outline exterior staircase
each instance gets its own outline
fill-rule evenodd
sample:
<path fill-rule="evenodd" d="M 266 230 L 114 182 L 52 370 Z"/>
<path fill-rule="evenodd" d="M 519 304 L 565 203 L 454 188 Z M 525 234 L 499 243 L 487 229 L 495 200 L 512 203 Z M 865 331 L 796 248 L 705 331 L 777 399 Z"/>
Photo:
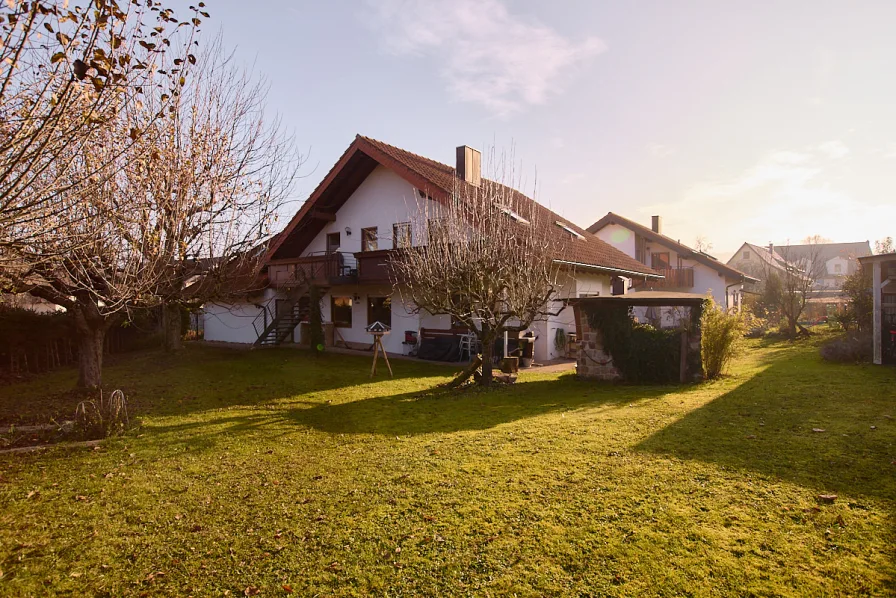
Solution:
<path fill-rule="evenodd" d="M 272 318 L 253 344 L 254 347 L 273 346 L 279 345 L 288 339 L 302 319 L 300 300 L 307 292 L 309 287 L 306 283 L 292 288 L 286 299 L 288 303 L 284 312 L 277 316 Z"/>

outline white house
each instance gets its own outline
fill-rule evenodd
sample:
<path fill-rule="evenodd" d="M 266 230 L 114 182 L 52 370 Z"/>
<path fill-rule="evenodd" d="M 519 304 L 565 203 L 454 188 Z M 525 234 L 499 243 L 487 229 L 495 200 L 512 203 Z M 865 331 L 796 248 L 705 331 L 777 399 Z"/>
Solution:
<path fill-rule="evenodd" d="M 756 278 L 723 263 L 707 253 L 689 247 L 663 234 L 661 216 L 653 216 L 650 228 L 611 212 L 608 214 L 593 224 L 588 231 L 623 252 L 664 275 L 663 280 L 634 281 L 632 288 L 634 292 L 645 290 L 657 290 L 680 291 L 705 295 L 710 292 L 717 304 L 727 308 L 740 308 L 742 301 L 742 284 L 758 282 Z"/>
<path fill-rule="evenodd" d="M 309 302 L 303 288 L 296 289 L 296 278 L 310 277 L 323 289 L 322 314 L 335 342 L 357 348 L 370 347 L 372 340 L 365 327 L 377 320 L 391 326 L 392 332 L 382 339 L 387 351 L 398 353 L 406 349 L 404 332 L 437 331 L 450 337 L 460 332 L 448 317 L 417 313 L 403 302 L 400 291 L 390 283 L 388 264 L 390 253 L 395 249 L 425 244 L 425 239 L 415 238 L 410 223 L 418 217 L 421 209 L 437 209 L 459 185 L 480 185 L 479 153 L 464 145 L 456 150 L 458 169 L 366 137 L 358 136 L 272 244 L 262 273 L 268 278 L 265 290 L 237 304 L 205 306 L 205 340 L 245 343 L 303 341 L 301 324 Z M 539 213 L 539 221 L 548 223 L 551 233 L 570 239 L 556 260 L 566 271 L 566 281 L 557 296 L 557 308 L 563 307 L 563 298 L 611 294 L 611 281 L 619 276 L 659 279 L 658 273 L 515 191 Z M 548 360 L 561 355 L 555 346 L 557 330 L 576 331 L 571 307 L 545 322 L 535 322 L 535 360 Z"/>

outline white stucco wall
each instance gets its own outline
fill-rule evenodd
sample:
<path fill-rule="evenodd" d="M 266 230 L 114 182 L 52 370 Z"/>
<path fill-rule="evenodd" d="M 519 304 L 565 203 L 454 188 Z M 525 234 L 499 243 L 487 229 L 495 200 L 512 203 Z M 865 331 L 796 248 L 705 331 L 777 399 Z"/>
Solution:
<path fill-rule="evenodd" d="M 253 320 L 261 313 L 261 309 L 250 303 L 239 303 L 230 305 L 212 304 L 206 304 L 203 308 L 204 339 L 210 341 L 216 341 L 236 343 L 254 343 L 257 338 L 257 333 L 253 325 Z"/>
<path fill-rule="evenodd" d="M 421 317 L 409 312 L 397 293 L 388 285 L 380 286 L 352 286 L 335 286 L 322 296 L 322 317 L 325 322 L 331 322 L 331 297 L 336 296 L 348 296 L 353 298 L 352 309 L 352 328 L 343 327 L 337 328 L 341 336 L 346 342 L 367 345 L 373 343 L 373 337 L 366 331 L 366 327 L 373 322 L 367 322 L 368 297 L 391 297 L 391 332 L 383 337 L 383 346 L 390 353 L 401 353 L 405 331 L 419 331 Z M 426 324 L 431 327 L 449 327 L 445 326 Z"/>
<path fill-rule="evenodd" d="M 414 229 L 424 227 L 425 214 L 437 214 L 440 205 L 436 202 L 421 199 L 413 186 L 391 170 L 378 165 L 338 211 L 334 222 L 328 222 L 306 249 L 304 254 L 327 251 L 326 234 L 339 232 L 341 242 L 340 251 L 353 253 L 362 251 L 362 228 L 377 227 L 379 250 L 392 249 L 393 224 L 414 221 L 416 225 Z M 412 244 L 419 245 L 424 241 L 424 230 L 412 230 Z M 351 231 L 351 235 L 346 234 L 347 226 Z"/>
<path fill-rule="evenodd" d="M 631 257 L 635 257 L 635 233 L 632 231 L 618 224 L 610 224 L 596 232 L 596 236 Z"/>
<path fill-rule="evenodd" d="M 693 288 L 667 289 L 703 294 L 711 291 L 715 302 L 724 307 L 726 303 L 726 286 L 740 281 L 725 275 L 720 276 L 717 270 L 691 259 L 681 259 L 681 268 L 694 268 L 694 284 Z M 631 257 L 635 257 L 635 233 L 619 224 L 610 224 L 598 231 L 597 236 L 625 253 Z M 672 248 L 655 241 L 648 241 L 646 247 L 648 258 L 648 266 L 650 261 L 649 254 L 654 253 L 668 252 L 670 256 L 670 266 L 678 267 L 679 253 Z M 735 303 L 734 295 L 741 289 L 738 285 L 729 290 L 728 305 L 732 307 Z"/>

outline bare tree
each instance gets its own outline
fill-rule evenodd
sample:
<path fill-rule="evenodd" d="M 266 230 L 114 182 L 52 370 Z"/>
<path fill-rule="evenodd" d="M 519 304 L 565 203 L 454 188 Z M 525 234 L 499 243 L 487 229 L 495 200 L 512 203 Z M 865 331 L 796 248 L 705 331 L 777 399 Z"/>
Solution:
<path fill-rule="evenodd" d="M 763 275 L 766 289 L 765 300 L 776 306 L 786 333 L 791 339 L 798 334 L 808 334 L 808 330 L 799 324 L 800 318 L 818 280 L 826 272 L 826 265 L 822 258 L 822 245 L 827 241 L 820 236 L 816 235 L 805 239 L 802 245 L 786 245 L 774 248 L 783 261 L 783 265 L 779 269 L 766 264 L 766 271 Z"/>
<path fill-rule="evenodd" d="M 405 250 L 391 262 L 395 285 L 411 311 L 450 316 L 475 334 L 482 346 L 482 385 L 492 382 L 492 359 L 495 342 L 506 331 L 519 331 L 528 328 L 535 321 L 556 313 L 552 300 L 560 284 L 561 271 L 555 261 L 560 243 L 552 222 L 546 222 L 534 202 L 505 185 L 482 179 L 479 187 L 459 182 L 447 201 L 437 205 L 426 199 L 419 200 L 417 212 L 411 224 L 414 238 L 426 240 L 426 245 Z"/>
<path fill-rule="evenodd" d="M 57 217 L 59 230 L 82 240 L 74 247 L 54 235 L 32 240 L 16 257 L 24 270 L 19 288 L 66 308 L 73 316 L 79 344 L 79 387 L 101 386 L 103 340 L 109 327 L 129 317 L 133 311 L 223 297 L 257 285 L 256 275 L 277 207 L 287 193 L 297 166 L 288 138 L 281 137 L 278 126 L 265 124 L 263 87 L 231 66 L 217 41 L 194 67 L 188 84 L 182 85 L 177 98 L 147 97 L 142 105 L 117 113 L 100 134 L 93 136 L 85 151 L 69 161 L 65 192 L 58 194 L 63 208 Z M 155 119 L 160 105 L 167 102 L 165 119 Z M 169 317 L 172 328 L 180 322 Z M 99 176 L 84 176 L 99 169 Z"/>
<path fill-rule="evenodd" d="M 141 2 L 137 0 L 89 0 L 82 6 L 59 2 L 11 0 L 0 5 L 0 64 L 4 65 L 0 81 L 0 279 L 5 273 L 2 267 L 16 261 L 15 250 L 57 232 L 57 242 L 77 243 L 70 230 L 63 232 L 56 228 L 66 204 L 60 197 L 76 188 L 84 190 L 87 183 L 98 184 L 111 169 L 105 168 L 119 157 L 116 152 L 103 152 L 105 161 L 91 160 L 89 170 L 73 163 L 95 146 L 95 139 L 106 135 L 110 120 L 139 103 L 146 94 L 162 90 L 164 98 L 175 98 L 184 80 L 183 66 L 196 59 L 189 53 L 196 30 L 204 16 L 203 3 L 189 9 L 189 18 L 178 20 L 172 11 L 159 2 Z M 133 138 L 139 135 L 138 129 L 130 132 Z"/>
<path fill-rule="evenodd" d="M 708 253 L 712 249 L 713 245 L 708 238 L 702 235 L 698 235 L 695 240 L 694 249 L 699 252 L 704 253 Z"/>
<path fill-rule="evenodd" d="M 260 269 L 263 252 L 258 250 L 269 237 L 279 211 L 287 197 L 302 161 L 277 119 L 268 120 L 264 110 L 267 88 L 265 83 L 235 65 L 219 36 L 203 51 L 187 85 L 169 108 L 170 117 L 145 126 L 139 141 L 142 159 L 135 162 L 129 192 L 145 203 L 140 238 L 152 241 L 141 250 L 156 255 L 168 265 L 153 293 L 162 304 L 166 350 L 180 348 L 180 315 L 183 308 L 194 308 L 210 300 L 225 300 L 259 288 L 254 274 Z M 156 108 L 147 105 L 140 119 L 152 121 Z"/>
<path fill-rule="evenodd" d="M 878 254 L 891 253 L 896 251 L 894 244 L 893 238 L 889 236 L 882 239 L 875 241 L 875 249 L 874 253 L 880 255 Z"/>

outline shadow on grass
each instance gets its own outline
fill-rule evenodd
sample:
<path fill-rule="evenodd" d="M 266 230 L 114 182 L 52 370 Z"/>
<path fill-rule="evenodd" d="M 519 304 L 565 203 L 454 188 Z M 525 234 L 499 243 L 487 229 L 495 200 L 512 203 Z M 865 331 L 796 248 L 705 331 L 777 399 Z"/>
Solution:
<path fill-rule="evenodd" d="M 696 459 L 740 470 L 749 470 L 777 477 L 820 491 L 858 495 L 893 501 L 896 496 L 896 401 L 896 370 L 869 366 L 839 365 L 822 362 L 817 351 L 778 351 L 771 355 L 768 367 L 741 385 L 652 435 L 637 446 L 638 450 L 685 459 Z"/>
<path fill-rule="evenodd" d="M 485 391 L 475 388 L 467 388 L 460 391 L 434 388 L 338 403 L 302 401 L 293 401 L 291 405 L 305 405 L 287 410 L 272 409 L 270 414 L 249 413 L 200 422 L 187 422 L 166 426 L 153 426 L 154 433 L 188 439 L 191 444 L 211 446 L 221 434 L 229 436 L 256 432 L 264 428 L 267 436 L 295 434 L 295 424 L 330 434 L 367 434 L 391 436 L 401 436 L 481 430 L 549 413 L 604 406 L 620 406 L 678 391 L 678 387 L 621 386 L 580 381 L 571 373 L 555 379 L 519 383 L 513 386 Z"/>
<path fill-rule="evenodd" d="M 302 394 L 332 390 L 370 383 L 370 357 L 327 354 L 316 357 L 306 350 L 282 348 L 251 351 L 202 346 L 189 346 L 176 355 L 147 351 L 120 358 L 104 372 L 104 387 L 109 391 L 120 388 L 128 395 L 130 415 L 173 416 L 238 405 L 255 405 Z M 76 376 L 74 371 L 59 371 L 29 382 L 0 387 L 0 424 L 44 423 L 52 419 L 70 419 L 83 395 L 72 392 Z M 393 360 L 394 381 L 450 376 L 454 371 L 451 367 L 407 360 Z M 372 382 L 380 382 L 385 379 L 382 374 Z"/>

